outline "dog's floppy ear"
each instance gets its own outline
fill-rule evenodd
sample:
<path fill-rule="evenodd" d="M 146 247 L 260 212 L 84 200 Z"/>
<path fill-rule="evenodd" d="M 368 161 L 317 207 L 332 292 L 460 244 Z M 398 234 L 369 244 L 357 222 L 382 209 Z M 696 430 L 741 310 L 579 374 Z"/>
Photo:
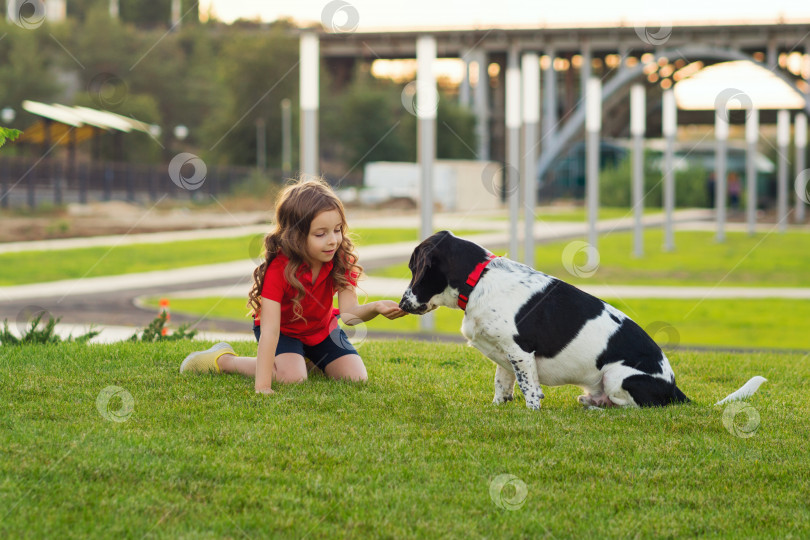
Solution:
<path fill-rule="evenodd" d="M 414 279 L 420 279 L 433 264 L 435 245 L 425 242 L 416 248 L 412 255 L 410 266 Z"/>
<path fill-rule="evenodd" d="M 442 258 L 442 250 L 450 249 L 451 243 L 447 241 L 455 236 L 451 232 L 444 230 L 438 232 L 426 239 L 416 247 L 410 259 L 409 266 L 415 279 L 418 281 L 425 273 L 429 269 L 439 265 Z"/>

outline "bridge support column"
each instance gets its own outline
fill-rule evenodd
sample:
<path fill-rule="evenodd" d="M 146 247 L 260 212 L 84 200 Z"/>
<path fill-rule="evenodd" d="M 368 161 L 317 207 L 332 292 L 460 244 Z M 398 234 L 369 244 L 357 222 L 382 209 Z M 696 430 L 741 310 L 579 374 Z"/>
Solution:
<path fill-rule="evenodd" d="M 586 92 L 586 204 L 588 219 L 588 243 L 596 250 L 598 241 L 597 226 L 599 199 L 599 172 L 600 150 L 600 138 L 602 109 L 602 91 L 600 79 L 593 77 L 588 82 Z M 588 260 L 589 267 L 593 261 Z M 589 250 L 589 256 L 593 250 Z"/>
<path fill-rule="evenodd" d="M 300 174 L 305 175 L 315 176 L 319 174 L 318 125 L 319 93 L 319 39 L 317 35 L 310 32 L 301 34 L 300 43 L 300 107 L 301 111 L 300 124 Z"/>
<path fill-rule="evenodd" d="M 746 206 L 748 233 L 751 235 L 755 234 L 756 230 L 757 192 L 757 180 L 756 157 L 759 134 L 759 110 L 754 107 L 747 111 L 746 126 L 746 140 L 747 144 L 746 157 L 746 183 L 747 197 Z"/>
<path fill-rule="evenodd" d="M 723 109 L 715 111 L 715 128 L 716 148 L 715 169 L 714 173 L 715 177 L 715 201 L 717 228 L 716 235 L 716 242 L 725 242 L 726 238 L 725 229 L 726 223 L 727 199 L 727 141 L 729 133 L 729 125 L 728 110 L 727 106 L 723 103 Z"/>
<path fill-rule="evenodd" d="M 518 222 L 519 218 L 520 178 L 520 138 L 521 116 L 521 76 L 518 58 L 519 53 L 516 46 L 511 46 L 508 52 L 505 82 L 505 99 L 506 149 L 505 153 L 507 165 L 503 179 L 505 192 L 508 203 L 510 219 L 509 236 L 509 257 L 519 261 Z"/>
<path fill-rule="evenodd" d="M 807 183 L 806 173 L 803 174 L 806 164 L 807 138 L 807 117 L 804 112 L 799 112 L 796 117 L 795 122 L 795 132 L 794 137 L 796 154 L 795 155 L 796 196 L 795 207 L 795 221 L 798 223 L 803 223 L 805 219 L 805 205 L 807 204 L 810 193 Z"/>
<path fill-rule="evenodd" d="M 667 253 L 675 250 L 673 217 L 675 204 L 674 148 L 677 131 L 677 108 L 673 89 L 663 91 L 663 113 L 662 124 L 663 134 L 666 142 L 664 159 L 663 198 L 665 214 L 664 249 Z"/>
<path fill-rule="evenodd" d="M 590 80 L 592 72 L 592 53 L 590 43 L 586 40 L 582 45 L 582 62 L 580 70 L 581 90 L 581 100 L 585 100 L 585 94 L 588 80 Z"/>
<path fill-rule="evenodd" d="M 550 61 L 548 66 L 543 74 L 545 87 L 544 90 L 544 107 L 542 121 L 543 130 L 542 135 L 542 141 L 545 146 L 550 146 L 555 138 L 558 125 L 558 119 L 557 78 L 554 63 L 556 52 L 554 49 L 548 49 L 547 54 Z"/>
<path fill-rule="evenodd" d="M 790 113 L 786 110 L 780 110 L 777 114 L 777 147 L 778 161 L 777 184 L 777 222 L 779 232 L 785 232 L 787 228 L 788 208 L 788 151 L 790 139 Z"/>
<path fill-rule="evenodd" d="M 471 54 L 472 61 L 477 65 L 478 76 L 473 95 L 473 108 L 476 119 L 477 156 L 479 160 L 486 161 L 490 160 L 490 141 L 489 118 L 489 85 L 488 62 L 486 52 L 480 49 L 476 49 Z"/>
<path fill-rule="evenodd" d="M 539 58 L 536 53 L 525 53 L 522 57 L 522 63 L 521 67 L 523 86 L 522 108 L 523 112 L 523 167 L 524 189 L 524 263 L 530 266 L 534 266 L 535 251 L 534 246 L 534 235 L 535 209 L 537 205 L 538 186 L 537 175 L 537 142 L 538 126 L 540 118 L 540 83 Z"/>
<path fill-rule="evenodd" d="M 469 108 L 471 103 L 471 90 L 469 72 L 470 74 L 470 62 L 471 50 L 463 50 L 460 60 L 461 60 L 463 67 L 463 71 L 459 89 L 459 103 L 462 107 Z"/>
<path fill-rule="evenodd" d="M 417 52 L 417 93 L 416 98 L 418 159 L 420 174 L 420 210 L 421 216 L 420 239 L 423 240 L 433 234 L 433 173 L 436 149 L 436 118 L 438 102 L 438 96 L 433 65 L 436 58 L 437 47 L 435 38 L 431 36 L 420 36 L 417 40 L 416 48 Z M 431 314 L 420 318 L 420 328 L 424 331 L 431 331 L 434 327 L 434 320 Z"/>
<path fill-rule="evenodd" d="M 634 215 L 633 255 L 638 258 L 642 258 L 644 251 L 643 227 L 642 222 L 644 206 L 644 137 L 646 129 L 646 93 L 643 84 L 634 84 L 631 89 L 631 133 L 633 141 L 632 158 L 632 204 Z"/>

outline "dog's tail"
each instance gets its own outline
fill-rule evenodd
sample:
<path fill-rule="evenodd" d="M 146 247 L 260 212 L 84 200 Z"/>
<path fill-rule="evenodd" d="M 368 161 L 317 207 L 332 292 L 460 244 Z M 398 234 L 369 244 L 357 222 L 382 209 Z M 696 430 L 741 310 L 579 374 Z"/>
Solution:
<path fill-rule="evenodd" d="M 755 376 L 748 381 L 739 389 L 716 403 L 715 405 L 720 405 L 730 401 L 742 400 L 752 396 L 757 391 L 761 384 L 768 380 L 761 376 Z"/>

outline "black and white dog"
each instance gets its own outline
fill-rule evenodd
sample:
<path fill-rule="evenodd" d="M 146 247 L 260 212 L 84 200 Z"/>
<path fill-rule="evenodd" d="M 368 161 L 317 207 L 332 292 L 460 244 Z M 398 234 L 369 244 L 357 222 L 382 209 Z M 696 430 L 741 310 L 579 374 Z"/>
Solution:
<path fill-rule="evenodd" d="M 504 257 L 496 257 L 479 245 L 442 230 L 415 247 L 409 263 L 413 278 L 400 303 L 404 311 L 420 315 L 442 306 L 466 310 L 461 331 L 471 344 L 496 364 L 494 403 L 501 403 L 512 399 L 516 379 L 530 409 L 539 409 L 544 395 L 540 385 L 555 386 L 570 384 L 581 387 L 585 393 L 577 399 L 587 407 L 626 406 L 661 406 L 690 401 L 676 385 L 674 373 L 665 354 L 642 328 L 619 310 L 567 283 Z"/>

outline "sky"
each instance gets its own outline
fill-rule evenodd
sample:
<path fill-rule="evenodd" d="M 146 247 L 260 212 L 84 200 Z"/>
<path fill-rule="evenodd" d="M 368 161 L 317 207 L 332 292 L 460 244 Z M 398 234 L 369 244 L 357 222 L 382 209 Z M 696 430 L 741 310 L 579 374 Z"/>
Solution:
<path fill-rule="evenodd" d="M 380 29 L 447 28 L 507 26 L 532 27 L 580 25 L 596 26 L 622 23 L 631 24 L 656 22 L 665 24 L 684 23 L 710 24 L 717 22 L 771 22 L 783 19 L 787 22 L 810 22 L 810 0 L 774 0 L 754 2 L 735 0 L 680 0 L 676 2 L 641 0 L 574 0 L 561 2 L 557 0 L 276 0 L 201 0 L 201 11 L 206 13 L 210 7 L 220 19 L 229 22 L 237 18 L 260 19 L 269 22 L 286 16 L 302 23 L 335 21 L 340 25 L 351 24 L 358 31 L 372 31 Z"/>

